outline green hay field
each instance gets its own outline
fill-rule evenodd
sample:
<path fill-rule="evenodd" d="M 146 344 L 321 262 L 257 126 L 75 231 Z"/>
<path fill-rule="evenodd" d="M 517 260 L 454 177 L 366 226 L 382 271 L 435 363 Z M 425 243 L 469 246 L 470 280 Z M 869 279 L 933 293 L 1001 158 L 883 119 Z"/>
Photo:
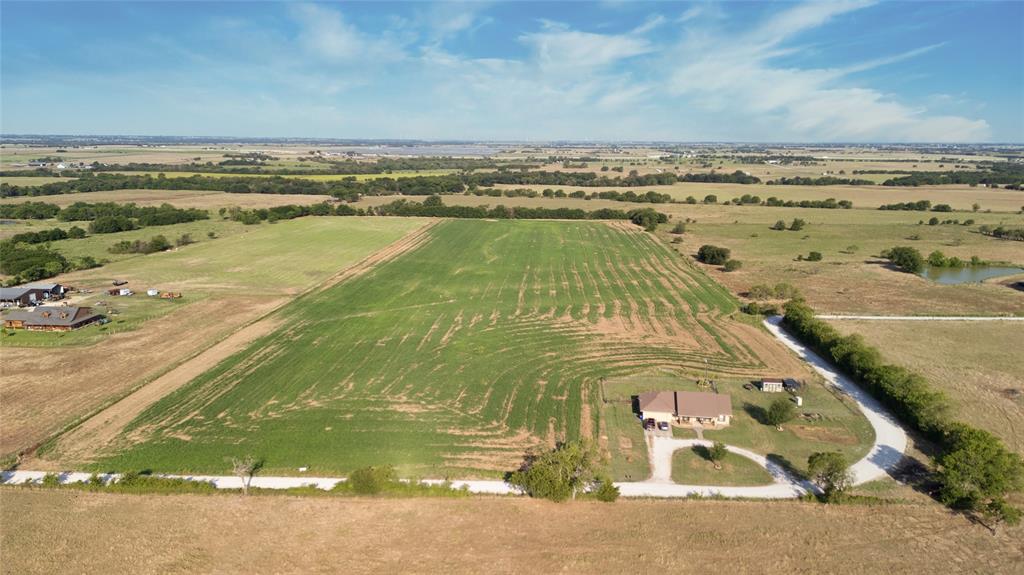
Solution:
<path fill-rule="evenodd" d="M 653 369 L 698 372 L 707 358 L 712 372 L 739 376 L 773 371 L 764 358 L 766 333 L 726 317 L 737 308 L 729 293 L 635 227 L 592 222 L 468 221 L 447 221 L 432 229 L 426 244 L 349 281 L 301 297 L 278 313 L 283 326 L 151 407 L 129 426 L 120 442 L 93 468 L 226 473 L 225 458 L 249 453 L 266 459 L 266 473 L 344 473 L 368 464 L 395 464 L 403 475 L 495 477 L 517 465 L 526 449 L 565 438 L 596 437 L 602 429 L 598 379 L 624 376 Z"/>

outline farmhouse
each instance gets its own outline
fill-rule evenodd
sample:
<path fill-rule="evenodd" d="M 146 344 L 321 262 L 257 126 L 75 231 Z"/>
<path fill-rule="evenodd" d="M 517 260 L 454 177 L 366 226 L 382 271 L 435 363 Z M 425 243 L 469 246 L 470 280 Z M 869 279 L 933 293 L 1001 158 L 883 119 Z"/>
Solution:
<path fill-rule="evenodd" d="M 3 316 L 3 324 L 5 328 L 24 329 L 32 331 L 69 331 L 102 320 L 103 316 L 93 312 L 91 308 L 87 307 L 64 306 L 60 307 L 52 306 L 40 306 L 30 311 L 13 311 Z"/>
<path fill-rule="evenodd" d="M 731 399 L 729 395 L 712 393 L 677 391 L 645 392 L 637 396 L 642 419 L 653 419 L 658 422 L 693 423 L 714 426 L 728 426 L 731 422 Z"/>

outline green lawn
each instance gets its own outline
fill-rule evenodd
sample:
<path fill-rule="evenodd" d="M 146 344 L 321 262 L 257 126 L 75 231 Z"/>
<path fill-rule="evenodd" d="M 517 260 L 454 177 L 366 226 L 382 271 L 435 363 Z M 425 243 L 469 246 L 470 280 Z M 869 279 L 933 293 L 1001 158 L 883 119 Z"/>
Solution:
<path fill-rule="evenodd" d="M 707 459 L 705 448 L 698 446 L 677 450 L 673 455 L 672 478 L 674 482 L 687 485 L 750 486 L 764 485 L 772 483 L 772 477 L 766 470 L 750 459 L 728 452 L 720 463 L 722 469 L 716 469 L 711 461 Z"/>
<path fill-rule="evenodd" d="M 596 437 L 602 422 L 597 381 L 656 368 L 697 371 L 707 357 L 713 369 L 736 373 L 764 370 L 764 364 L 729 329 L 736 304 L 725 291 L 640 231 L 590 222 L 484 221 L 455 220 L 438 225 L 425 245 L 350 281 L 302 297 L 279 312 L 283 327 L 151 407 L 127 431 L 140 441 L 113 453 L 95 468 L 150 469 L 161 471 L 226 472 L 224 457 L 248 453 L 266 458 L 267 473 L 292 473 L 302 465 L 317 473 L 344 473 L 368 464 L 394 463 L 403 474 L 497 476 L 517 465 L 526 449 L 584 435 Z M 643 445 L 631 430 L 635 457 L 620 473 L 643 473 Z M 626 412 L 618 413 L 620 428 L 630 419 Z"/>
<path fill-rule="evenodd" d="M 732 425 L 718 430 L 704 429 L 704 439 L 746 448 L 774 459 L 801 472 L 806 469 L 807 459 L 812 453 L 820 451 L 842 451 L 851 463 L 866 455 L 874 439 L 874 432 L 853 401 L 826 388 L 824 384 L 814 381 L 807 382 L 799 394 L 803 399 L 803 406 L 796 409 L 798 414 L 819 414 L 821 419 L 806 419 L 799 416 L 783 425 L 783 432 L 762 422 L 764 412 L 776 398 L 790 399 L 789 393 L 762 393 L 756 389 L 749 391 L 742 388 L 742 382 L 720 381 L 718 385 L 720 392 L 731 394 L 733 409 Z"/>

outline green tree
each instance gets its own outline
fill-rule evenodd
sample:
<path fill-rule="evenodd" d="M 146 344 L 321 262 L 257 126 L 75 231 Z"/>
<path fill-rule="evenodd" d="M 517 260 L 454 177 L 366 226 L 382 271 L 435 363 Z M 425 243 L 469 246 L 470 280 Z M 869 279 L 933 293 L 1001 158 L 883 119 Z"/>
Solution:
<path fill-rule="evenodd" d="M 772 402 L 767 410 L 765 415 L 766 421 L 769 425 L 773 425 L 781 430 L 781 425 L 795 418 L 796 411 L 792 402 L 787 398 L 783 397 L 779 397 Z"/>
<path fill-rule="evenodd" d="M 928 265 L 935 267 L 943 267 L 947 266 L 948 261 L 944 254 L 940 250 L 935 250 L 928 256 L 927 261 Z"/>
<path fill-rule="evenodd" d="M 676 223 L 676 225 L 672 228 L 671 233 L 676 234 L 684 234 L 686 230 L 686 226 L 682 221 Z"/>
<path fill-rule="evenodd" d="M 717 196 L 713 194 L 709 194 L 704 197 L 703 202 L 705 204 L 715 204 L 719 201 L 718 200 Z"/>
<path fill-rule="evenodd" d="M 571 498 L 593 486 L 598 476 L 599 458 L 597 450 L 588 441 L 579 440 L 561 443 L 554 450 L 529 456 L 520 469 L 509 474 L 508 481 L 511 485 L 517 486 L 532 497 L 561 501 Z"/>
<path fill-rule="evenodd" d="M 742 262 L 738 260 L 731 259 L 726 261 L 723 267 L 724 271 L 729 272 L 740 270 L 742 266 Z"/>
<path fill-rule="evenodd" d="M 808 460 L 808 472 L 812 480 L 822 491 L 826 501 L 837 501 L 852 483 L 853 478 L 844 454 L 837 452 L 818 452 L 812 454 Z"/>
<path fill-rule="evenodd" d="M 707 449 L 707 457 L 714 465 L 716 469 L 721 469 L 721 462 L 727 455 L 728 451 L 724 443 L 716 441 Z"/>
<path fill-rule="evenodd" d="M 776 223 L 771 226 L 772 231 L 773 230 L 782 231 L 786 229 L 786 224 L 784 220 L 778 220 Z"/>
<path fill-rule="evenodd" d="M 816 251 L 811 251 L 806 258 L 807 260 L 813 262 L 820 261 L 824 258 L 821 253 Z"/>
<path fill-rule="evenodd" d="M 789 231 L 800 231 L 805 227 L 806 223 L 803 219 L 795 218 L 791 223 L 789 227 Z"/>
<path fill-rule="evenodd" d="M 973 203 L 972 206 L 972 210 L 973 212 L 977 212 L 979 211 L 981 207 L 979 203 Z"/>
<path fill-rule="evenodd" d="M 697 256 L 698 260 L 711 265 L 722 265 L 730 259 L 731 252 L 728 248 L 710 245 L 704 245 L 699 248 Z"/>
<path fill-rule="evenodd" d="M 925 261 L 920 252 L 916 248 L 899 246 L 883 252 L 882 256 L 890 261 L 901 270 L 911 273 L 919 273 L 923 270 Z"/>
<path fill-rule="evenodd" d="M 1019 520 L 1019 513 L 1015 513 L 1005 502 L 1006 495 L 1024 489 L 1024 463 L 1018 455 L 1007 450 L 998 439 L 988 432 L 959 424 L 953 424 L 946 434 L 948 448 L 936 458 L 940 483 L 939 497 L 942 502 L 954 508 L 984 513 L 998 513 L 1000 518 L 1010 523 Z"/>
<path fill-rule="evenodd" d="M 68 237 L 72 239 L 80 239 L 86 237 L 86 231 L 78 226 L 72 226 L 68 231 Z"/>

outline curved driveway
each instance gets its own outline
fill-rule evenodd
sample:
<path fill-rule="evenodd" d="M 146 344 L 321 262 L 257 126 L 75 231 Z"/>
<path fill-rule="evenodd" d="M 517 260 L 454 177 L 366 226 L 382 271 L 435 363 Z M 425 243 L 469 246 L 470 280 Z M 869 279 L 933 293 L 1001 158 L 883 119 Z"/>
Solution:
<path fill-rule="evenodd" d="M 744 487 L 679 485 L 671 481 L 671 463 L 673 451 L 696 445 L 711 445 L 710 441 L 691 439 L 679 439 L 649 435 L 652 476 L 648 481 L 616 483 L 622 495 L 629 497 L 659 497 L 676 498 L 696 495 L 767 499 L 795 498 L 816 489 L 813 485 L 790 475 L 786 470 L 761 455 L 739 447 L 727 446 L 729 451 L 752 460 L 766 469 L 774 480 L 770 485 Z M 886 476 L 899 464 L 907 445 L 907 436 L 895 419 L 880 403 L 831 366 L 828 362 L 798 342 L 780 328 L 781 317 L 765 320 L 765 327 L 785 345 L 806 361 L 830 384 L 856 401 L 875 431 L 875 441 L 869 453 L 851 467 L 855 485 Z M 320 477 L 260 477 L 251 479 L 251 486 L 270 489 L 285 489 L 303 486 L 313 486 L 328 490 L 344 479 Z M 451 483 L 456 488 L 464 488 L 474 493 L 507 495 L 520 492 L 501 480 L 456 480 Z M 241 480 L 235 476 L 165 475 L 171 477 L 208 482 L 219 488 L 236 489 L 241 488 Z M 40 482 L 45 473 L 34 471 L 0 472 L 0 483 Z M 88 473 L 66 473 L 60 475 L 61 482 L 80 482 L 89 480 Z M 106 481 L 118 480 L 118 475 L 103 476 Z M 425 483 L 440 484 L 442 480 L 426 480 Z"/>

